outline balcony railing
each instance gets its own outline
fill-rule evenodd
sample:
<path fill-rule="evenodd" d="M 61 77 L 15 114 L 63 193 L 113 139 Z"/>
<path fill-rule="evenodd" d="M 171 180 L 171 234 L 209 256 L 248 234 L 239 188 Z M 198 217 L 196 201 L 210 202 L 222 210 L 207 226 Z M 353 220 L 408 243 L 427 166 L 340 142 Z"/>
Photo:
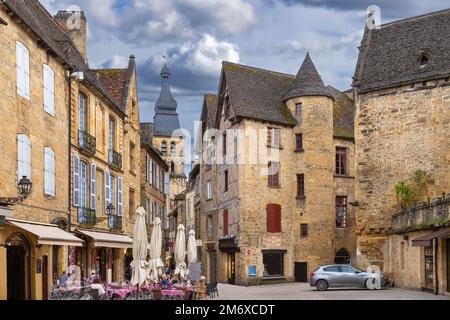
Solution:
<path fill-rule="evenodd" d="M 114 150 L 109 150 L 109 164 L 115 168 L 119 170 L 123 169 L 122 168 L 122 155 L 116 151 Z"/>
<path fill-rule="evenodd" d="M 431 201 L 423 203 L 412 208 L 403 210 L 393 215 L 391 231 L 394 233 L 399 233 L 423 230 L 431 229 L 439 227 L 448 226 L 450 223 L 450 193 L 446 196 L 436 198 Z"/>
<path fill-rule="evenodd" d="M 91 156 L 95 154 L 96 150 L 96 138 L 92 136 L 88 133 L 85 131 L 80 130 L 79 133 L 79 147 L 81 152 L 86 154 L 87 155 Z"/>
<path fill-rule="evenodd" d="M 80 207 L 79 209 L 78 207 L 78 220 L 79 224 L 84 225 L 91 226 L 95 226 L 96 224 L 96 211 L 92 209 Z"/>
<path fill-rule="evenodd" d="M 109 216 L 108 221 L 109 229 L 117 231 L 121 231 L 122 229 L 122 216 L 112 215 L 114 216 Z"/>

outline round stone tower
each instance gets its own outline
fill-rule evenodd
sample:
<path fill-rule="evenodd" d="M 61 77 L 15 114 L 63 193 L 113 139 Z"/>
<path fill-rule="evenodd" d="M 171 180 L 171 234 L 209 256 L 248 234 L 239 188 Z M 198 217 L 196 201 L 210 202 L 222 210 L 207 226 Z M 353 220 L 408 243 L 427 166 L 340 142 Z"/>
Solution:
<path fill-rule="evenodd" d="M 294 157 L 297 179 L 303 180 L 304 194 L 297 194 L 297 207 L 300 213 L 294 212 L 294 220 L 297 226 L 307 225 L 308 234 L 304 237 L 296 237 L 295 241 L 294 260 L 299 261 L 307 261 L 309 272 L 318 265 L 332 263 L 335 255 L 334 247 L 335 229 L 335 189 L 334 185 L 335 163 L 335 149 L 333 137 L 334 130 L 333 125 L 333 116 L 334 100 L 331 94 L 324 84 L 308 53 L 298 73 L 293 86 L 285 98 L 285 102 L 289 109 L 296 118 L 298 123 L 295 129 L 296 139 L 302 139 L 302 148 L 296 151 Z M 297 137 L 301 134 L 301 138 Z"/>

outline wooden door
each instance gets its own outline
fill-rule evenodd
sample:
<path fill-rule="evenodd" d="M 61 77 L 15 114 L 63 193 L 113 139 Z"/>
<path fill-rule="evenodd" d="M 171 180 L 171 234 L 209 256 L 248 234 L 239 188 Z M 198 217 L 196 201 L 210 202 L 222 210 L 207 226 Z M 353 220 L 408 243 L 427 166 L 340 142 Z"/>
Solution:
<path fill-rule="evenodd" d="M 307 265 L 307 263 L 305 262 L 296 262 L 295 265 L 295 281 L 298 282 L 305 283 L 303 282 L 308 282 Z"/>
<path fill-rule="evenodd" d="M 43 256 L 42 259 L 42 299 L 44 300 L 48 300 L 49 295 L 48 286 L 48 282 L 49 278 L 48 275 L 49 271 L 48 266 L 48 258 L 47 256 Z"/>

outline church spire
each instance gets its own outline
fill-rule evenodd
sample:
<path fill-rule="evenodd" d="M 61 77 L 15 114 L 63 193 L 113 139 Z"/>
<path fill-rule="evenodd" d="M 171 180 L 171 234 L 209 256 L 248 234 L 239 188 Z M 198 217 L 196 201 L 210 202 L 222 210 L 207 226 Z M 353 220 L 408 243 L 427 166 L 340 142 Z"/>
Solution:
<path fill-rule="evenodd" d="M 166 64 L 165 64 L 160 73 L 162 82 L 161 87 L 161 91 L 160 96 L 155 106 L 155 113 L 165 113 L 168 111 L 176 112 L 177 108 L 177 103 L 173 96 L 171 92 L 169 81 L 171 74 L 169 69 Z"/>
<path fill-rule="evenodd" d="M 155 105 L 155 109 L 154 126 L 155 135 L 164 136 L 171 136 L 174 130 L 180 129 L 180 124 L 178 115 L 177 110 L 177 102 L 173 96 L 170 88 L 169 79 L 171 75 L 170 71 L 167 65 L 165 64 L 160 73 L 161 77 L 161 90 L 159 98 Z"/>

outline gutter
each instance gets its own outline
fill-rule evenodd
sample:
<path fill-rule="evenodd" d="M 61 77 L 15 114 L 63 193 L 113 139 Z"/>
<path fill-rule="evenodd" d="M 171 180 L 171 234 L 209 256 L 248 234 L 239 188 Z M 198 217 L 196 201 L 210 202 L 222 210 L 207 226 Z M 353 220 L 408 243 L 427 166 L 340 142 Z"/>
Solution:
<path fill-rule="evenodd" d="M 73 68 L 69 68 L 68 87 L 69 85 L 68 92 L 68 117 L 69 121 L 68 126 L 68 224 L 69 231 L 70 233 L 72 224 L 71 217 L 71 199 L 72 195 L 71 190 L 71 185 L 72 177 L 71 172 L 72 172 L 71 168 L 72 158 L 71 154 L 72 150 L 71 140 L 72 120 L 72 100 L 71 102 L 72 94 L 72 90 L 71 86 L 72 82 L 70 75 L 74 71 Z"/>

